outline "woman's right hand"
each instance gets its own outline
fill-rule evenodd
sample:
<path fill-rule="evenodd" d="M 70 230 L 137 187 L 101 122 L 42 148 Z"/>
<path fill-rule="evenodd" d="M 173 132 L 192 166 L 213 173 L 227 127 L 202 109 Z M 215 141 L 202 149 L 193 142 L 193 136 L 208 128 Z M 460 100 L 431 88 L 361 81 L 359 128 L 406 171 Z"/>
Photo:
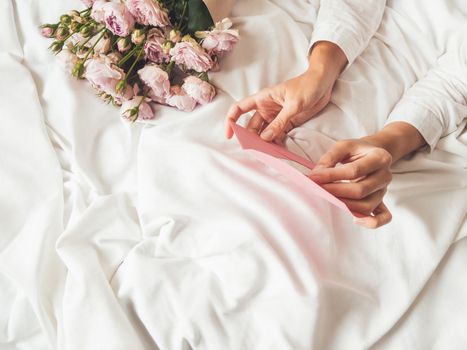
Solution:
<path fill-rule="evenodd" d="M 328 42 L 319 42 L 313 47 L 310 57 L 310 67 L 306 72 L 299 76 L 274 86 L 266 88 L 257 93 L 242 100 L 231 107 L 227 115 L 226 128 L 226 135 L 229 139 L 234 135 L 230 125 L 231 120 L 236 122 L 241 115 L 254 110 L 254 114 L 246 127 L 259 135 L 266 141 L 273 141 L 280 144 L 290 130 L 306 122 L 319 112 L 329 103 L 333 87 L 341 71 L 347 63 L 347 58 L 341 49 L 335 44 Z"/>

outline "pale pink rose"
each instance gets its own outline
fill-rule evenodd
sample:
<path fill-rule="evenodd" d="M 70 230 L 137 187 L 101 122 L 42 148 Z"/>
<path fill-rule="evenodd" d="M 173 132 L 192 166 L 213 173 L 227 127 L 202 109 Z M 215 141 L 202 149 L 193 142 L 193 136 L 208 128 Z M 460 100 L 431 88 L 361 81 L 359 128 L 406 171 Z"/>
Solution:
<path fill-rule="evenodd" d="M 150 90 L 150 98 L 155 101 L 161 103 L 165 103 L 165 98 L 169 95 L 170 91 L 170 82 L 168 73 L 156 65 L 150 64 L 144 67 L 137 72 L 141 80 Z"/>
<path fill-rule="evenodd" d="M 117 83 L 125 77 L 124 71 L 115 64 L 111 59 L 104 55 L 101 55 L 94 58 L 87 60 L 85 64 L 85 71 L 83 76 L 87 79 L 96 90 L 112 96 L 115 98 L 119 99 L 123 97 L 121 94 L 117 94 L 116 89 Z M 126 98 L 131 98 L 131 96 L 125 91 Z"/>
<path fill-rule="evenodd" d="M 207 36 L 202 42 L 202 47 L 211 55 L 223 56 L 225 54 L 231 51 L 235 45 L 239 40 L 238 35 L 231 34 L 232 30 L 221 32 L 216 32 L 215 30 Z"/>
<path fill-rule="evenodd" d="M 210 31 L 200 31 L 195 33 L 196 37 L 203 39 L 202 46 L 210 55 L 214 55 L 221 56 L 228 52 L 230 52 L 239 40 L 239 34 L 237 30 L 230 29 L 233 23 L 227 17 L 220 22 L 216 23 L 214 29 Z"/>
<path fill-rule="evenodd" d="M 94 4 L 95 0 L 82 0 L 82 1 L 85 5 L 85 6 L 89 8 L 90 7 Z"/>
<path fill-rule="evenodd" d="M 162 27 L 166 26 L 170 24 L 169 18 L 167 12 L 161 7 L 160 3 L 156 0 L 126 0 L 125 3 L 128 9 L 134 17 L 136 21 L 144 25 L 150 25 L 158 27 Z"/>
<path fill-rule="evenodd" d="M 163 47 L 165 40 L 164 35 L 161 30 L 156 28 L 152 28 L 148 33 L 147 40 L 144 46 L 145 55 L 147 60 L 157 63 L 161 63 L 168 62 L 169 57 L 164 51 Z"/>
<path fill-rule="evenodd" d="M 96 0 L 92 5 L 91 15 L 90 15 L 96 22 L 103 23 L 105 19 L 105 10 L 104 5 L 108 2 L 104 0 Z"/>
<path fill-rule="evenodd" d="M 78 57 L 70 51 L 66 49 L 64 49 L 56 55 L 58 61 L 61 67 L 67 72 L 71 73 L 71 72 L 74 67 L 78 62 Z"/>
<path fill-rule="evenodd" d="M 198 103 L 202 105 L 206 104 L 212 101 L 212 100 L 216 94 L 216 91 L 213 85 L 197 77 L 193 76 L 189 76 L 184 80 L 184 84 L 182 85 L 182 89 L 191 97 Z"/>
<path fill-rule="evenodd" d="M 46 26 L 41 28 L 41 35 L 47 38 L 51 38 L 54 34 L 55 30 L 51 27 Z"/>
<path fill-rule="evenodd" d="M 110 30 L 114 34 L 118 36 L 124 37 L 129 35 L 134 28 L 135 22 L 133 17 L 124 4 L 113 2 L 108 2 L 101 6 L 104 11 L 104 21 L 106 28 Z"/>
<path fill-rule="evenodd" d="M 170 90 L 170 96 L 166 100 L 166 104 L 175 107 L 180 110 L 184 111 L 189 112 L 193 111 L 196 106 L 196 101 L 191 97 L 179 86 L 172 86 Z"/>
<path fill-rule="evenodd" d="M 123 102 L 120 111 L 123 118 L 133 121 L 137 119 L 141 119 L 146 120 L 154 119 L 155 115 L 150 105 L 146 101 L 140 102 L 145 97 L 141 96 L 136 96 L 129 100 Z"/>
<path fill-rule="evenodd" d="M 197 72 L 204 72 L 209 71 L 213 64 L 211 57 L 193 40 L 188 41 L 183 41 L 176 44 L 170 51 L 171 60 L 175 62 L 178 65 L 183 65 L 186 69 L 193 70 Z"/>
<path fill-rule="evenodd" d="M 107 56 L 113 63 L 118 64 L 118 62 L 124 57 L 119 53 L 114 51 L 114 52 L 109 53 Z"/>

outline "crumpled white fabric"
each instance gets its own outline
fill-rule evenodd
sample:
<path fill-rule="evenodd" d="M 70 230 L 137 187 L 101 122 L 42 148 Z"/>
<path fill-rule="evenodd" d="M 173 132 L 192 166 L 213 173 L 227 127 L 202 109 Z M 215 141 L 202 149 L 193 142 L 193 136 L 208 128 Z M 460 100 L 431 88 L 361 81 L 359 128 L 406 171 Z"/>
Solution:
<path fill-rule="evenodd" d="M 391 349 L 460 349 L 467 345 L 464 333 L 467 282 L 464 273 L 467 197 L 467 137 L 463 127 L 440 142 L 431 155 L 422 152 L 395 165 L 395 177 L 386 201 L 395 216 L 392 223 L 374 232 L 357 228 L 349 217 L 320 199 L 308 198 L 284 178 L 242 152 L 236 142 L 223 139 L 223 117 L 232 101 L 300 73 L 306 65 L 306 48 L 311 34 L 313 3 L 299 0 L 289 1 L 243 0 L 237 4 L 232 17 L 243 37 L 235 51 L 222 62 L 222 71 L 212 76 L 221 93 L 214 102 L 189 114 L 159 107 L 154 123 L 130 125 L 121 122 L 117 110 L 100 102 L 86 83 L 75 81 L 62 71 L 46 49 L 48 41 L 39 37 L 37 26 L 58 16 L 80 2 L 42 2 L 3 0 L 0 4 L 0 103 L 1 107 L 0 168 L 0 348 L 11 349 L 339 349 L 358 348 Z M 319 116 L 291 133 L 288 148 L 316 160 L 335 139 L 361 136 L 379 128 L 404 91 L 428 70 L 437 56 L 429 38 L 416 30 L 417 5 L 389 2 L 380 30 L 362 55 L 338 82 L 332 104 Z M 461 1 L 436 2 L 438 7 L 462 6 Z M 466 19 L 439 16 L 436 25 L 449 21 Z"/>

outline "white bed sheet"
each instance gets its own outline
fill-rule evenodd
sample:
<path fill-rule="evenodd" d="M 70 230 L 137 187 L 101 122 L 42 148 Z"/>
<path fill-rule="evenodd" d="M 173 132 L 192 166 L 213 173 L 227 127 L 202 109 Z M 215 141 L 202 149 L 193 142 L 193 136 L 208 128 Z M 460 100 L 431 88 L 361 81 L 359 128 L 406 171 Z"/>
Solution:
<path fill-rule="evenodd" d="M 117 110 L 101 103 L 85 83 L 75 81 L 63 73 L 46 48 L 49 43 L 38 35 L 37 25 L 53 20 L 68 9 L 80 6 L 78 1 L 0 0 L 0 349 L 173 349 L 461 349 L 467 347 L 467 278 L 465 274 L 467 191 L 467 135 L 465 127 L 443 139 L 432 154 L 423 153 L 397 163 L 387 202 L 394 215 L 393 223 L 374 231 L 357 228 L 344 213 L 317 198 L 307 198 L 288 181 L 243 153 L 235 142 L 223 139 L 223 117 L 232 101 L 301 72 L 306 64 L 305 55 L 317 8 L 316 1 L 240 0 L 232 16 L 242 35 L 241 43 L 212 78 L 221 91 L 215 102 L 187 114 L 160 107 L 155 122 L 131 126 L 120 121 Z M 315 160 L 336 139 L 361 136 L 382 126 L 386 116 L 405 90 L 424 74 L 443 49 L 441 41 L 426 34 L 435 26 L 449 28 L 467 19 L 462 0 L 427 2 L 389 1 L 382 26 L 366 51 L 340 79 L 330 106 L 318 117 L 292 132 L 288 147 Z"/>

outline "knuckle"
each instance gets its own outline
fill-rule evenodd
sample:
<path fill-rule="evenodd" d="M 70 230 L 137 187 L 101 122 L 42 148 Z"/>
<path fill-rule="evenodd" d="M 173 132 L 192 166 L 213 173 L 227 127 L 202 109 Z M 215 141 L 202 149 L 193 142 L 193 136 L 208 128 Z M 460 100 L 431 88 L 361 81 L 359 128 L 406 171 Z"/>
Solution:
<path fill-rule="evenodd" d="M 359 177 L 360 171 L 360 166 L 356 164 L 352 164 L 350 168 L 349 169 L 349 175 L 350 179 L 355 179 Z"/>
<path fill-rule="evenodd" d="M 296 113 L 302 110 L 303 108 L 303 102 L 297 99 L 290 101 L 288 105 L 288 109 L 293 113 Z"/>
<path fill-rule="evenodd" d="M 356 198 L 357 199 L 362 199 L 366 197 L 366 190 L 363 185 L 359 185 L 355 187 L 354 194 Z"/>
<path fill-rule="evenodd" d="M 341 140 L 336 142 L 335 147 L 341 149 L 348 149 L 350 146 L 350 141 L 346 140 Z"/>
<path fill-rule="evenodd" d="M 379 148 L 377 151 L 377 154 L 382 164 L 387 166 L 391 164 L 392 162 L 392 157 L 390 153 L 384 149 L 383 148 Z"/>
<path fill-rule="evenodd" d="M 271 123 L 271 127 L 278 130 L 282 130 L 284 129 L 286 125 L 286 121 L 278 118 L 277 118 Z"/>

